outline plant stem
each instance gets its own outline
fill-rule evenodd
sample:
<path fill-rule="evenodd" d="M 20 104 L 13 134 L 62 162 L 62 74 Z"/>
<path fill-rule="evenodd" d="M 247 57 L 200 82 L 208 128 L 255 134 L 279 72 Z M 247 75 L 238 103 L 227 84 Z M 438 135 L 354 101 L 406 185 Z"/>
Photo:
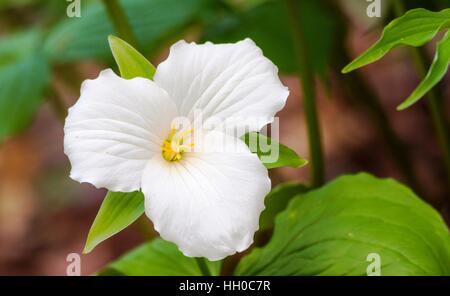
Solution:
<path fill-rule="evenodd" d="M 309 140 L 309 147 L 311 160 L 312 180 L 312 186 L 315 187 L 322 185 L 324 181 L 324 163 L 322 149 L 320 130 L 317 113 L 314 77 L 313 71 L 309 62 L 308 52 L 302 26 L 300 22 L 298 13 L 300 10 L 297 0 L 285 0 L 287 7 L 288 16 L 291 24 L 292 37 L 296 50 L 296 55 L 298 66 L 298 72 L 302 88 L 304 109 Z"/>
<path fill-rule="evenodd" d="M 362 77 L 356 72 L 351 72 L 342 78 L 343 83 L 347 88 L 348 98 L 362 105 L 367 109 L 369 115 L 380 135 L 382 135 L 385 143 L 391 155 L 392 160 L 394 161 L 399 171 L 405 179 L 405 180 L 418 195 L 422 196 L 423 191 L 419 183 L 413 168 L 409 152 L 404 142 L 399 138 L 391 124 L 387 115 L 374 92 L 370 88 Z M 341 69 L 351 61 L 343 55 L 343 60 L 347 61 L 342 63 L 337 68 Z"/>
<path fill-rule="evenodd" d="M 340 85 L 342 85 L 345 93 L 345 98 L 367 110 L 369 116 L 375 127 L 385 143 L 393 161 L 409 186 L 413 188 L 418 195 L 422 196 L 423 191 L 414 171 L 409 152 L 405 144 L 395 131 L 381 103 L 379 98 L 359 72 L 354 71 L 345 75 L 341 75 L 341 69 L 351 61 L 350 54 L 343 41 L 347 39 L 348 32 L 347 27 L 348 20 L 339 3 L 333 0 L 323 0 L 324 4 L 329 10 L 333 12 L 337 23 L 336 30 L 337 28 L 336 37 L 340 42 L 336 42 L 333 67 L 338 77 L 341 81 Z"/>
<path fill-rule="evenodd" d="M 138 43 L 136 38 L 133 32 L 127 17 L 122 8 L 118 0 L 102 0 L 107 10 L 109 17 L 112 22 L 116 32 L 119 36 L 121 38 L 126 41 L 134 47 L 138 49 Z"/>
<path fill-rule="evenodd" d="M 144 240 L 150 240 L 154 238 L 155 236 L 150 227 L 149 226 L 149 221 L 145 215 L 143 215 L 137 219 L 136 223 L 135 223 L 141 235 Z"/>
<path fill-rule="evenodd" d="M 403 15 L 406 11 L 406 9 L 404 5 L 401 1 L 402 0 L 394 0 L 393 2 L 392 0 L 393 9 L 396 16 L 399 17 Z"/>
<path fill-rule="evenodd" d="M 65 103 L 52 87 L 47 96 L 47 99 L 56 115 L 59 120 L 64 123 L 66 117 L 67 117 L 68 113 L 67 108 Z"/>
<path fill-rule="evenodd" d="M 431 114 L 432 120 L 439 145 L 440 145 L 444 160 L 444 164 L 448 180 L 448 184 L 450 185 L 450 133 L 448 129 L 448 125 L 442 105 L 443 98 L 436 88 L 429 91 L 426 96 L 427 104 Z M 427 56 L 423 48 L 411 48 L 410 53 L 416 69 L 420 77 L 423 78 L 426 76 L 426 66 Z M 405 13 L 405 8 L 402 2 L 397 0 L 392 3 L 394 3 L 394 10 L 398 18 Z"/>
<path fill-rule="evenodd" d="M 427 104 L 430 111 L 431 116 L 435 131 L 443 156 L 448 180 L 448 184 L 450 184 L 450 134 L 448 128 L 448 124 L 445 117 L 444 109 L 442 106 L 442 96 L 437 94 L 439 93 L 434 90 L 430 90 L 426 96 Z M 420 77 L 424 78 L 426 74 L 425 59 L 426 61 L 426 54 L 423 50 L 416 48 L 411 48 L 411 55 L 415 65 L 417 71 Z"/>
<path fill-rule="evenodd" d="M 202 275 L 207 276 L 212 276 L 212 275 L 207 265 L 206 260 L 205 258 L 195 257 L 195 259 L 200 270 L 202 274 Z"/>

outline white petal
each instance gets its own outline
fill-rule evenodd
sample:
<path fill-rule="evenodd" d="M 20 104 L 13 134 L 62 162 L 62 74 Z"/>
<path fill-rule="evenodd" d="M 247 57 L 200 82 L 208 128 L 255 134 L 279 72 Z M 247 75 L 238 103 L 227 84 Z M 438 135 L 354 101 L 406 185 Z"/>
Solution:
<path fill-rule="evenodd" d="M 206 125 L 213 124 L 207 121 L 214 116 L 219 121 L 228 120 L 231 126 L 226 127 L 238 130 L 235 135 L 240 136 L 244 126 L 249 131 L 259 131 L 263 126 L 272 121 L 273 116 L 284 106 L 289 93 L 286 87 L 279 80 L 277 67 L 269 60 L 263 56 L 262 51 L 249 38 L 234 44 L 218 44 L 206 43 L 201 45 L 180 41 L 172 46 L 168 58 L 158 66 L 153 80 L 168 92 L 177 105 L 180 115 L 187 116 L 192 120 L 196 109 L 202 110 Z"/>
<path fill-rule="evenodd" d="M 269 191 L 271 183 L 266 169 L 255 154 L 251 153 L 245 144 L 239 139 L 217 132 L 209 132 L 202 141 L 206 150 L 199 152 L 186 152 L 180 161 L 169 163 L 157 154 L 150 162 L 144 172 L 142 183 L 142 188 L 145 198 L 146 215 L 153 221 L 155 228 L 164 239 L 176 243 L 181 251 L 187 256 L 196 257 L 205 257 L 211 260 L 219 260 L 227 256 L 247 249 L 253 241 L 254 232 L 258 229 L 259 216 L 264 207 L 264 198 Z"/>
<path fill-rule="evenodd" d="M 88 182 L 98 187 L 103 187 L 113 191 L 120 191 L 127 192 L 139 189 L 143 171 L 148 161 L 156 153 L 161 151 L 161 145 L 165 136 L 169 133 L 171 120 L 176 114 L 176 106 L 170 99 L 165 91 L 160 88 L 153 82 L 147 79 L 141 78 L 126 80 L 115 75 L 113 71 L 108 69 L 100 73 L 99 77 L 93 80 L 86 80 L 82 85 L 80 98 L 74 106 L 70 108 L 65 124 L 64 149 L 72 164 L 71 177 L 80 182 Z"/>

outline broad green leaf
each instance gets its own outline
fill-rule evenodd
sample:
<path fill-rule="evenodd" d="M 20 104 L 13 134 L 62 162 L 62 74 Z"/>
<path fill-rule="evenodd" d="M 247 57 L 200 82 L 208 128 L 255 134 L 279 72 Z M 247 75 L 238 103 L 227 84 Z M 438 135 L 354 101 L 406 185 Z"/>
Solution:
<path fill-rule="evenodd" d="M 261 134 L 254 132 L 250 132 L 241 137 L 249 147 L 252 152 L 257 154 L 260 159 L 267 169 L 271 169 L 281 167 L 292 167 L 296 168 L 301 167 L 307 164 L 307 160 L 304 159 L 297 155 L 296 152 L 286 146 L 275 141 Z"/>
<path fill-rule="evenodd" d="M 41 55 L 37 53 L 20 59 L 12 64 L 0 67 L 0 143 L 8 137 L 20 132 L 28 126 L 33 118 L 41 103 L 43 98 L 43 93 L 49 82 L 49 69 L 46 59 Z"/>
<path fill-rule="evenodd" d="M 272 189 L 270 193 L 266 196 L 265 201 L 265 208 L 260 217 L 260 230 L 263 230 L 272 228 L 276 217 L 279 213 L 286 209 L 287 205 L 293 198 L 299 194 L 307 191 L 309 189 L 305 185 L 297 183 L 285 183 L 279 185 Z"/>
<path fill-rule="evenodd" d="M 266 1 L 258 5 L 248 5 L 250 9 L 234 13 L 219 15 L 212 19 L 210 26 L 206 28 L 205 35 L 201 38 L 205 41 L 222 42 L 235 42 L 250 37 L 263 51 L 265 56 L 269 58 L 283 73 L 295 73 L 297 69 L 295 49 L 292 40 L 290 25 L 287 15 L 287 9 L 283 1 Z M 331 57 L 335 39 L 335 28 L 336 24 L 333 17 L 320 1 L 300 1 L 299 21 L 302 23 L 307 41 L 311 63 L 315 71 L 320 74 L 324 73 Z"/>
<path fill-rule="evenodd" d="M 321 188 L 300 195 L 291 201 L 287 209 L 277 217 L 272 239 L 265 247 L 257 249 L 242 259 L 236 270 L 236 275 L 366 275 L 366 270 L 371 262 L 367 262 L 368 254 L 377 253 L 381 260 L 381 275 L 450 275 L 450 237 L 448 228 L 437 212 L 419 198 L 408 188 L 391 179 L 379 179 L 365 173 L 340 177 Z"/>
<path fill-rule="evenodd" d="M 372 46 L 361 55 L 344 68 L 341 72 L 347 73 L 376 61 L 380 59 L 393 48 L 403 45 L 414 46 L 414 47 L 421 46 L 433 39 L 439 31 L 443 30 L 450 27 L 450 9 L 446 9 L 439 12 L 434 12 L 420 8 L 409 11 L 402 16 L 394 20 L 389 24 L 385 28 L 380 39 Z"/>
<path fill-rule="evenodd" d="M 434 60 L 426 76 L 418 86 L 408 98 L 399 106 L 398 105 L 398 110 L 403 110 L 409 107 L 419 100 L 437 84 L 445 75 L 447 73 L 450 61 L 450 31 L 446 33 L 446 34 L 442 40 L 437 43 L 436 51 Z"/>
<path fill-rule="evenodd" d="M 105 197 L 89 232 L 83 253 L 89 253 L 99 244 L 105 240 L 119 232 L 131 224 L 144 213 L 144 198 L 141 192 L 136 191 L 131 193 L 109 192 Z"/>
<path fill-rule="evenodd" d="M 131 251 L 110 264 L 104 269 L 97 274 L 100 275 L 116 275 L 139 276 L 198 276 L 202 275 L 195 258 L 187 257 L 182 254 L 177 248 L 175 244 L 160 239 L 156 239 L 144 244 Z M 206 261 L 212 275 L 218 275 L 220 271 L 221 261 L 210 262 Z"/>
<path fill-rule="evenodd" d="M 12 64 L 22 59 L 32 55 L 38 51 L 38 46 L 41 41 L 41 33 L 37 30 L 30 30 L 28 31 L 24 31 L 8 35 L 0 39 L 0 68 L 7 65 Z"/>
<path fill-rule="evenodd" d="M 155 72 L 155 67 L 143 56 L 135 49 L 132 46 L 116 36 L 110 35 L 108 39 L 110 47 L 116 62 L 118 66 L 122 77 L 126 79 L 130 79 L 136 77 L 142 77 L 152 79 Z"/>
<path fill-rule="evenodd" d="M 104 7 L 100 0 L 90 5 L 82 5 L 81 18 L 64 18 L 50 33 L 45 45 L 46 51 L 53 61 L 66 62 L 89 58 L 109 60 L 110 55 L 107 36 L 115 33 Z M 188 24 L 196 20 L 199 12 L 208 0 L 126 0 L 122 0 L 121 3 L 129 20 L 140 45 L 143 53 L 153 53 L 163 42 L 177 34 Z"/>
<path fill-rule="evenodd" d="M 50 74 L 48 63 L 46 59 L 43 55 L 40 48 L 41 36 L 39 31 L 34 29 L 8 35 L 0 38 L 0 142 L 24 129 L 29 125 L 42 101 L 44 92 L 49 82 Z"/>

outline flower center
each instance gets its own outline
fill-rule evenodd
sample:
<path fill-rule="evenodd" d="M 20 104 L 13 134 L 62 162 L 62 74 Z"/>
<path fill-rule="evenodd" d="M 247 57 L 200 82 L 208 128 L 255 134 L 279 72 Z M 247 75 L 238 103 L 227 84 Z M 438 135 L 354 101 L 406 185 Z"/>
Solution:
<path fill-rule="evenodd" d="M 176 128 L 172 128 L 167 138 L 163 141 L 162 148 L 162 155 L 164 159 L 170 162 L 177 161 L 181 159 L 184 152 L 190 149 L 195 145 L 191 141 L 190 143 L 186 143 L 191 137 L 192 132 L 193 134 L 193 129 L 186 130 L 179 133 Z"/>

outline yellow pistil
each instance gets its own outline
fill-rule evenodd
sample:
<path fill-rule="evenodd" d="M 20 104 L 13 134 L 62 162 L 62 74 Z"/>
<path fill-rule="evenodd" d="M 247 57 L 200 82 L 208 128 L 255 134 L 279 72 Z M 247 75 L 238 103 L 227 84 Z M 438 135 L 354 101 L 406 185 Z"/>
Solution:
<path fill-rule="evenodd" d="M 182 157 L 183 153 L 193 147 L 195 143 L 185 143 L 186 137 L 193 133 L 193 128 L 177 134 L 177 128 L 172 128 L 168 136 L 164 141 L 162 145 L 162 154 L 164 159 L 170 162 L 179 161 Z"/>

